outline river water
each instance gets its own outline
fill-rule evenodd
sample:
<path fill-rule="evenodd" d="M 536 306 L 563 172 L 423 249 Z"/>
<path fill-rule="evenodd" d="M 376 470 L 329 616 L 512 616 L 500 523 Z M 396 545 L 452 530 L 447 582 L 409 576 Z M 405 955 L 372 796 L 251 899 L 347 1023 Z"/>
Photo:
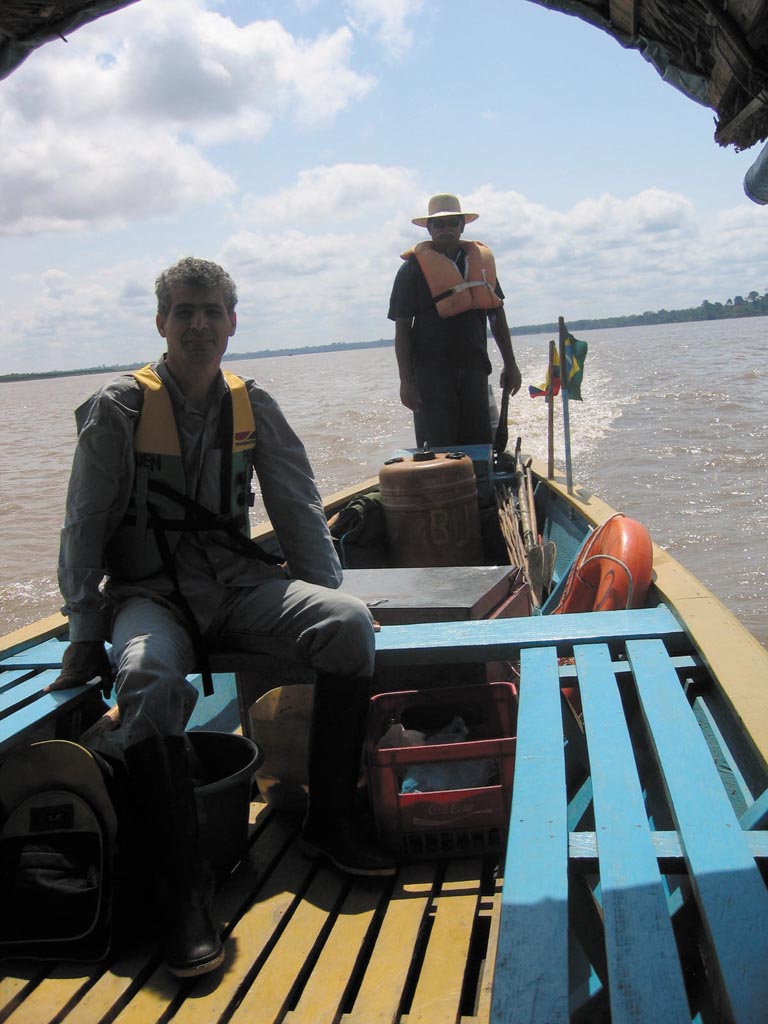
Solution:
<path fill-rule="evenodd" d="M 647 526 L 656 542 L 689 568 L 747 625 L 763 644 L 768 645 L 768 379 L 764 342 L 768 317 L 578 332 L 589 345 L 581 401 L 569 403 L 574 481 Z M 78 376 L 0 384 L 0 634 L 32 622 L 60 607 L 55 572 L 58 542 L 75 433 L 73 411 L 109 374 Z M 394 349 L 378 348 L 226 362 L 227 369 L 257 378 L 275 396 L 307 447 L 323 496 L 374 474 L 393 450 L 413 444 L 410 413 L 399 404 Z M 522 435 L 524 452 L 547 461 L 547 407 L 542 399 L 529 399 L 526 386 L 544 381 L 549 335 L 529 335 L 513 339 L 524 382 L 523 391 L 509 403 L 510 442 Z M 555 449 L 557 468 L 564 470 L 561 418 L 558 406 Z M 263 510 L 256 504 L 254 522 L 263 520 Z"/>

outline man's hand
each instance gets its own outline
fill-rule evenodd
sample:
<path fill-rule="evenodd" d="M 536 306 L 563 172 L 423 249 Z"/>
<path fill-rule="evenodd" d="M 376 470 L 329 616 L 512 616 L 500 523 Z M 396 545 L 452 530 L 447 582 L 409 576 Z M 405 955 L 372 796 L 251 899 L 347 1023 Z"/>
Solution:
<path fill-rule="evenodd" d="M 507 366 L 502 370 L 500 378 L 500 386 L 504 389 L 508 387 L 511 395 L 516 395 L 520 389 L 522 382 L 522 377 L 518 365 L 514 361 L 511 365 Z"/>
<path fill-rule="evenodd" d="M 63 654 L 61 673 L 53 682 L 44 688 L 44 693 L 86 684 L 98 677 L 100 681 L 100 687 L 105 697 L 109 697 L 112 689 L 112 667 L 104 643 L 100 641 L 77 641 L 69 644 Z"/>
<path fill-rule="evenodd" d="M 412 411 L 418 411 L 421 406 L 421 402 L 420 395 L 416 386 L 411 379 L 401 379 L 400 390 L 400 396 L 401 402 L 404 406 Z"/>

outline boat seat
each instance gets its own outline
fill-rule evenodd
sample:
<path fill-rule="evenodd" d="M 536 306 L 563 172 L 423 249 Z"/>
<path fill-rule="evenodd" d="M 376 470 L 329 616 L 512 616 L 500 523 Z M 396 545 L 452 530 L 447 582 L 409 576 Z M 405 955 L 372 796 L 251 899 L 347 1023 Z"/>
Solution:
<path fill-rule="evenodd" d="M 569 1021 L 572 1009 L 601 997 L 613 1020 L 691 1021 L 690 1001 L 738 1022 L 760 1022 L 768 1005 L 768 891 L 758 865 L 768 858 L 768 833 L 744 830 L 736 814 L 678 673 L 679 659 L 686 657 L 684 636 L 672 613 L 663 608 L 462 624 L 460 628 L 404 626 L 382 630 L 378 647 L 382 662 L 399 664 L 520 654 L 520 674 L 515 773 L 504 877 L 491 1020 Z M 589 767 L 592 828 L 576 830 L 577 810 L 569 821 L 567 744 L 561 688 L 577 684 L 583 715 L 583 738 Z M 691 879 L 687 924 L 695 922 L 694 939 L 672 923 L 665 875 L 685 874 Z M 652 826 L 643 793 L 649 772 L 655 776 L 666 801 L 661 816 L 664 827 Z M 681 955 L 698 958 L 707 991 L 686 991 Z M 768 797 L 754 803 L 755 825 L 764 824 Z M 584 890 L 584 875 L 596 877 L 600 890 Z"/>
<path fill-rule="evenodd" d="M 50 693 L 44 693 L 44 687 L 54 681 L 60 671 L 62 654 L 66 644 L 54 638 L 30 648 L 0 657 L 0 759 L 22 743 L 44 738 L 75 739 L 105 708 L 98 685 L 81 686 Z"/>
<path fill-rule="evenodd" d="M 61 635 L 0 659 L 0 758 L 20 744 L 44 738 L 77 739 L 94 720 L 115 704 L 114 695 L 105 702 L 97 685 L 79 686 L 46 694 L 42 691 L 59 673 L 67 639 Z M 211 655 L 211 666 L 214 678 L 214 694 L 198 701 L 188 725 L 189 729 L 232 731 L 240 727 L 249 735 L 248 707 L 263 693 L 284 681 L 307 681 L 307 671 L 297 664 L 287 672 L 286 664 L 266 655 L 235 652 L 219 652 Z M 187 677 L 202 695 L 202 680 L 199 673 L 193 672 Z"/>

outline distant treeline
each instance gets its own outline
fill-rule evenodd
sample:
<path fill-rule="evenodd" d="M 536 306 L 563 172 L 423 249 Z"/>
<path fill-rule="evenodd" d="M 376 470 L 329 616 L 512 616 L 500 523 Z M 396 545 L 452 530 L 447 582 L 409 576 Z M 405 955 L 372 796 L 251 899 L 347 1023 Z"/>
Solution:
<path fill-rule="evenodd" d="M 266 349 L 253 352 L 228 352 L 224 354 L 223 361 L 235 361 L 260 358 L 297 355 L 355 349 L 386 347 L 394 345 L 393 339 L 379 339 L 374 341 L 362 342 L 348 342 L 331 343 L 323 345 L 276 349 Z M 58 370 L 40 372 L 0 375 L 0 382 L 4 382 L 51 378 L 80 375 L 128 371 L 136 369 L 146 364 L 147 360 L 142 362 L 126 364 L 102 365 L 83 369 L 62 371 Z"/>
<path fill-rule="evenodd" d="M 762 295 L 753 290 L 745 297 L 738 295 L 724 303 L 705 300 L 698 306 L 685 309 L 648 311 L 641 314 L 595 319 L 567 320 L 569 329 L 574 331 L 724 319 L 768 315 L 768 292 Z M 225 361 L 241 360 L 393 346 L 393 338 L 364 342 L 342 342 L 292 348 L 266 349 L 253 352 L 227 352 L 224 357 Z M 133 370 L 144 363 L 106 365 L 76 370 L 23 373 L 0 375 L 0 382 L 6 382 Z M 558 324 L 552 323 L 512 327 L 513 335 L 549 333 L 558 331 Z"/>
<path fill-rule="evenodd" d="M 725 303 L 705 300 L 698 306 L 685 309 L 649 311 L 640 314 L 597 319 L 567 320 L 568 328 L 574 331 L 584 330 L 712 320 L 768 315 L 768 292 L 762 295 L 752 290 L 745 299 L 740 295 L 727 299 Z M 558 323 L 531 325 L 512 328 L 515 335 L 546 333 L 558 330 Z"/>

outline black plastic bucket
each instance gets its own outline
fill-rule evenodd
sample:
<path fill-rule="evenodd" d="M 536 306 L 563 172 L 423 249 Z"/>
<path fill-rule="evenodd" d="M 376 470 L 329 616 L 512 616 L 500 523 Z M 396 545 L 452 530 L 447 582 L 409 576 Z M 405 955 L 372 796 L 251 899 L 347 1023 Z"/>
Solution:
<path fill-rule="evenodd" d="M 229 872 L 242 856 L 247 844 L 249 815 L 253 775 L 261 759 L 259 749 L 251 740 L 239 734 L 199 731 L 192 731 L 188 735 L 200 763 L 201 780 L 195 787 L 200 833 L 201 849 L 217 875 Z"/>

